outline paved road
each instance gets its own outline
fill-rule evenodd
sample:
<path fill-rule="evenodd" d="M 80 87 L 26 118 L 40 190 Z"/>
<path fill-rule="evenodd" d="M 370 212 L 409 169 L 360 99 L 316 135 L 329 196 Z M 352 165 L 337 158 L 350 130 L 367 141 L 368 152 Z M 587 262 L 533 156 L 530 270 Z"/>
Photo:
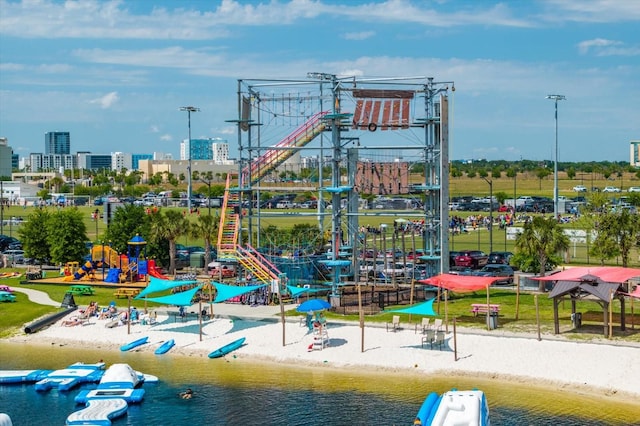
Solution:
<path fill-rule="evenodd" d="M 14 291 L 23 293 L 27 295 L 30 301 L 40 304 L 45 305 L 60 307 L 62 302 L 58 302 L 51 299 L 48 294 L 42 291 L 21 287 L 15 287 L 11 287 Z"/>

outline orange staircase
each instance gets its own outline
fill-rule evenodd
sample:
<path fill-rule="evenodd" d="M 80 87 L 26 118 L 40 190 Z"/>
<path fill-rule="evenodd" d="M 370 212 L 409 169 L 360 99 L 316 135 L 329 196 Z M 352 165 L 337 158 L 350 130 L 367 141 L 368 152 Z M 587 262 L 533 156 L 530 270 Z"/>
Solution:
<path fill-rule="evenodd" d="M 256 279 L 266 284 L 270 284 L 274 280 L 278 280 L 279 278 L 280 272 L 274 264 L 273 264 L 260 253 L 251 246 L 247 245 L 247 249 L 239 246 L 238 245 L 236 254 L 238 262 L 245 268 L 253 273 Z"/>
<path fill-rule="evenodd" d="M 306 122 L 277 144 L 271 149 L 264 152 L 264 154 L 252 161 L 250 165 L 242 170 L 242 184 L 247 185 L 250 179 L 252 185 L 256 183 L 266 175 L 274 170 L 292 156 L 297 150 L 281 149 L 284 148 L 303 147 L 327 128 L 326 121 L 322 119 L 328 114 L 328 111 L 316 113 Z"/>
<path fill-rule="evenodd" d="M 221 210 L 217 248 L 217 256 L 218 260 L 236 260 L 236 250 L 238 238 L 238 234 L 240 225 L 240 211 L 241 207 L 239 201 L 239 192 L 230 187 L 232 175 L 228 174 L 226 183 L 225 194 Z"/>

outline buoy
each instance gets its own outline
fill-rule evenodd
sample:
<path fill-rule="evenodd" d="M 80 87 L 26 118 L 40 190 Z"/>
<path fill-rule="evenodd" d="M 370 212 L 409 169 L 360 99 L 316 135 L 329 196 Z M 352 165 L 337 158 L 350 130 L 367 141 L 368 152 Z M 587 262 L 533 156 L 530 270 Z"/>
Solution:
<path fill-rule="evenodd" d="M 377 130 L 377 124 L 372 122 L 373 123 L 369 123 L 368 128 L 369 131 L 374 132 Z"/>

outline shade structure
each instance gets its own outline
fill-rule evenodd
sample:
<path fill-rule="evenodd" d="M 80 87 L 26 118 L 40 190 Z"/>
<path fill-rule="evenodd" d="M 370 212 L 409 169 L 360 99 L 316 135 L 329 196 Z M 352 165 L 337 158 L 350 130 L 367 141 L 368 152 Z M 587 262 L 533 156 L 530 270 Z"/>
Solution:
<path fill-rule="evenodd" d="M 411 314 L 429 316 L 437 316 L 437 314 L 433 309 L 433 305 L 435 298 L 434 298 L 425 302 L 418 304 L 405 308 L 388 311 L 391 312 L 396 313 Z"/>
<path fill-rule="evenodd" d="M 309 288 L 301 287 L 287 286 L 288 291 L 291 293 L 292 297 L 297 297 L 305 293 L 310 294 L 308 293 L 326 292 L 327 290 L 328 289 L 318 288 Z"/>
<path fill-rule="evenodd" d="M 640 277 L 640 269 L 635 268 L 613 267 L 574 267 L 558 273 L 542 277 L 531 277 L 532 279 L 544 281 L 583 281 L 583 277 L 590 276 L 596 277 L 606 282 L 622 283 L 632 278 Z"/>
<path fill-rule="evenodd" d="M 184 280 L 180 281 L 170 280 L 165 280 L 150 276 L 150 281 L 146 288 L 141 291 L 134 299 L 142 299 L 147 295 L 153 293 L 165 291 L 177 287 L 186 286 L 195 284 L 198 281 L 192 280 Z"/>
<path fill-rule="evenodd" d="M 471 292 L 488 289 L 490 285 L 498 279 L 498 277 L 492 277 L 472 276 L 449 274 L 439 274 L 439 275 L 423 280 L 417 281 L 422 284 L 426 284 L 443 288 L 455 292 L 463 293 L 464 292 Z"/>
<path fill-rule="evenodd" d="M 146 300 L 158 303 L 170 305 L 181 306 L 190 306 L 193 298 L 196 293 L 200 290 L 202 286 L 200 285 L 189 290 L 169 295 L 152 298 L 147 298 Z"/>
<path fill-rule="evenodd" d="M 266 284 L 261 285 L 245 286 L 233 286 L 222 284 L 223 283 L 213 282 L 216 289 L 216 296 L 213 303 L 220 303 L 224 301 L 256 290 L 262 288 L 266 286 Z"/>
<path fill-rule="evenodd" d="M 311 299 L 306 301 L 299 305 L 296 309 L 299 312 L 312 312 L 325 310 L 330 308 L 332 306 L 326 300 L 318 299 Z"/>

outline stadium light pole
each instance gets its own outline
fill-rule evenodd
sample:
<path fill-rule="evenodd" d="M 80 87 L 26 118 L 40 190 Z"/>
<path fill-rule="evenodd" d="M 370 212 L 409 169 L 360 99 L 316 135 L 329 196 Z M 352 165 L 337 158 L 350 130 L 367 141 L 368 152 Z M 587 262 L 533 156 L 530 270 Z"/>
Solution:
<path fill-rule="evenodd" d="M 566 100 L 566 97 L 563 95 L 554 94 L 552 95 L 547 95 L 546 98 L 549 99 L 554 100 L 555 106 L 555 148 L 554 171 L 554 219 L 557 221 L 559 217 L 558 198 L 558 100 Z"/>
<path fill-rule="evenodd" d="M 188 189 L 187 193 L 188 199 L 188 209 L 191 213 L 192 206 L 191 202 L 192 194 L 192 171 L 191 136 L 191 113 L 200 111 L 200 109 L 196 107 L 190 106 L 186 106 L 184 107 L 180 107 L 180 111 L 186 111 L 188 115 L 188 165 L 187 169 L 188 173 Z"/>

